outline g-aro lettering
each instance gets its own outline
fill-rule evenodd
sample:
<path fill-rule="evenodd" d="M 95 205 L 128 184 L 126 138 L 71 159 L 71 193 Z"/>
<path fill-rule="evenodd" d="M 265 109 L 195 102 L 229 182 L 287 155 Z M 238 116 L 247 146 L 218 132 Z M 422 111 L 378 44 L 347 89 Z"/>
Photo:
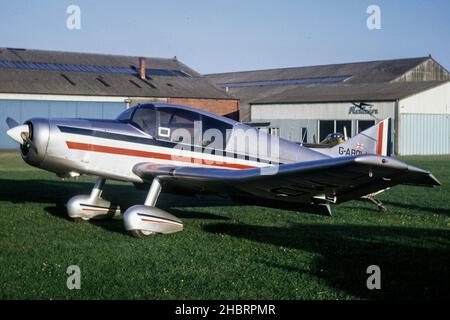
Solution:
<path fill-rule="evenodd" d="M 361 151 L 356 149 L 340 147 L 338 149 L 339 154 L 341 155 L 350 156 L 357 155 L 361 155 L 364 153 Z"/>

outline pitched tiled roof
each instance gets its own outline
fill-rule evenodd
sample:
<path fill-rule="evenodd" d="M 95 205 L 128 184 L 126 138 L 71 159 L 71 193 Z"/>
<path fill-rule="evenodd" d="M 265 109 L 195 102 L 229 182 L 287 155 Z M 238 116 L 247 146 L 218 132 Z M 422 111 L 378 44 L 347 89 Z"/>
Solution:
<path fill-rule="evenodd" d="M 231 96 L 219 89 L 199 73 L 185 65 L 176 59 L 150 58 L 145 58 L 146 66 L 148 73 L 148 78 L 145 82 L 138 77 L 139 62 L 137 57 L 129 56 L 83 53 L 16 49 L 0 48 L 0 93 L 19 93 L 110 96 L 141 97 L 205 98 L 220 99 L 233 99 Z"/>

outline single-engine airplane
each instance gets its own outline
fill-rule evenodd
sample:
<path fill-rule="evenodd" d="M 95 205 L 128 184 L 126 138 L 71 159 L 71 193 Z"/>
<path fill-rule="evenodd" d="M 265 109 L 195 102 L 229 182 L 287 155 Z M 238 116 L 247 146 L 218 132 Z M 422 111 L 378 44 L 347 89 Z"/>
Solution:
<path fill-rule="evenodd" d="M 177 232 L 183 229 L 182 220 L 155 206 L 161 190 L 168 192 L 182 192 L 188 194 L 223 194 L 240 203 L 271 206 L 321 214 L 331 215 L 330 204 L 337 204 L 369 195 L 399 184 L 426 186 L 441 185 L 430 172 L 412 166 L 387 156 L 388 134 L 388 120 L 384 120 L 346 141 L 329 148 L 308 148 L 218 115 L 184 106 L 162 103 L 148 103 L 127 109 L 114 120 L 32 118 L 21 125 L 9 117 L 6 122 L 10 128 L 6 133 L 19 144 L 23 160 L 30 165 L 55 173 L 61 177 L 75 177 L 81 175 L 90 175 L 99 177 L 89 195 L 77 195 L 71 198 L 66 205 L 70 218 L 87 220 L 111 217 L 120 213 L 120 208 L 101 197 L 106 179 L 125 181 L 141 186 L 148 186 L 148 194 L 143 205 L 134 205 L 126 210 L 123 217 L 125 228 L 137 237 Z"/>

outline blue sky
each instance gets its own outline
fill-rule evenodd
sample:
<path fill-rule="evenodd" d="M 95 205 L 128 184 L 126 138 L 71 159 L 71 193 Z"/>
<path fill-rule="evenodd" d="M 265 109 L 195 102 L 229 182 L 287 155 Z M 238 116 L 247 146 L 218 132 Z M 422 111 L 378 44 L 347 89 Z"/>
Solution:
<path fill-rule="evenodd" d="M 60 0 L 24 1 L 3 1 L 0 13 L 0 47 L 12 47 L 164 57 L 177 56 L 180 60 L 202 73 L 209 73 L 372 60 L 424 56 L 430 54 L 450 71 L 450 0 L 387 0 L 339 0 L 292 1 L 240 0 L 217 1 L 213 0 L 153 1 Z M 70 30 L 66 27 L 67 7 L 76 3 L 81 9 L 81 30 Z M 367 16 L 366 9 L 373 3 L 381 8 L 381 30 L 369 30 L 366 25 Z"/>

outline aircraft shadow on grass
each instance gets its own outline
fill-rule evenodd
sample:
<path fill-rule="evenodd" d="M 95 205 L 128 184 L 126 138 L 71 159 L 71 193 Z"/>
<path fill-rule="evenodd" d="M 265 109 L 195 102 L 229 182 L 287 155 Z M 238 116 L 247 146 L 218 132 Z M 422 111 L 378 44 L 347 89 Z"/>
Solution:
<path fill-rule="evenodd" d="M 8 201 L 14 203 L 34 202 L 35 203 L 65 203 L 73 196 L 77 194 L 90 194 L 94 183 L 75 181 L 27 180 L 0 179 L 0 201 Z M 135 188 L 132 184 L 107 184 L 102 196 L 111 201 L 116 203 L 120 203 L 125 208 L 139 203 L 143 203 L 148 191 L 143 191 Z M 219 206 L 236 205 L 229 201 L 218 197 L 205 199 L 200 202 L 197 198 L 189 196 L 162 194 L 162 198 L 157 201 L 164 206 L 168 206 L 181 207 Z"/>
<path fill-rule="evenodd" d="M 304 270 L 295 265 L 295 261 L 289 264 L 281 264 L 275 261 L 260 261 L 268 267 L 296 273 L 307 273 L 325 280 L 330 286 L 360 298 L 381 299 L 450 299 L 450 230 L 350 225 L 331 225 L 293 224 L 288 227 L 274 227 L 224 223 L 204 225 L 202 228 L 207 232 L 218 233 L 272 245 L 319 254 L 308 270 Z M 368 290 L 366 282 L 369 275 L 366 271 L 369 265 L 378 265 L 381 270 L 381 290 Z"/>
<path fill-rule="evenodd" d="M 69 219 L 65 204 L 73 195 L 80 194 L 89 194 L 92 188 L 92 183 L 76 181 L 63 181 L 65 182 L 46 180 L 8 180 L 0 179 L 0 201 L 8 201 L 14 203 L 24 203 L 28 202 L 37 203 L 48 203 L 55 204 L 44 209 L 49 213 L 60 218 Z M 219 220 L 227 220 L 230 218 L 205 212 L 187 211 L 176 209 L 176 207 L 191 207 L 224 206 L 235 205 L 229 201 L 215 198 L 198 200 L 196 198 L 184 196 L 162 194 L 158 202 L 161 208 L 169 208 L 170 212 L 181 218 L 185 218 Z M 120 205 L 123 212 L 129 207 L 136 204 L 141 203 L 145 200 L 146 192 L 136 189 L 130 184 L 107 184 L 103 193 L 105 198 Z M 109 230 L 124 233 L 123 224 L 115 222 L 100 221 L 93 223 L 99 226 L 103 226 Z"/>
<path fill-rule="evenodd" d="M 94 183 L 75 181 L 27 180 L 0 179 L 0 201 L 8 201 L 14 203 L 34 202 L 35 203 L 52 203 L 64 205 L 71 197 L 77 194 L 89 194 Z M 158 205 L 162 208 L 168 208 L 175 213 L 173 207 L 213 207 L 236 206 L 246 206 L 226 199 L 213 196 L 205 196 L 200 199 L 193 197 L 179 195 L 165 194 L 163 193 L 158 201 Z M 121 205 L 122 209 L 126 209 L 131 206 L 136 204 L 143 203 L 147 194 L 146 191 L 136 189 L 132 184 L 109 184 L 107 183 L 103 194 L 105 198 L 113 202 Z M 389 206 L 431 212 L 450 216 L 450 209 L 444 208 L 433 208 L 385 200 L 384 203 Z M 215 215 L 206 213 L 200 213 L 196 216 L 193 212 L 184 212 L 180 211 L 182 216 L 189 218 L 201 218 L 202 215 L 209 219 L 214 219 Z M 376 207 L 368 206 L 363 209 L 368 211 L 379 212 Z M 351 208 L 346 204 L 339 206 L 342 208 Z M 226 219 L 225 217 L 215 216 L 219 219 Z M 285 208 L 285 210 L 294 210 L 289 208 Z"/>
<path fill-rule="evenodd" d="M 235 237 L 277 246 L 281 246 L 319 254 L 308 270 L 304 270 L 295 265 L 295 261 L 290 264 L 281 264 L 274 261 L 260 261 L 267 266 L 289 272 L 308 273 L 323 279 L 331 286 L 361 298 L 391 298 L 395 299 L 420 298 L 450 298 L 450 230 L 393 227 L 379 226 L 293 224 L 288 227 L 276 227 L 236 224 L 225 222 L 213 223 L 202 226 L 205 232 L 226 234 Z M 89 193 L 93 183 L 75 181 L 65 182 L 46 180 L 16 180 L 0 179 L 0 201 L 8 201 L 14 203 L 33 203 L 52 204 L 44 209 L 56 217 L 68 220 L 64 204 L 72 195 Z M 164 195 L 160 198 L 161 206 L 168 208 L 173 213 L 181 218 L 210 219 L 214 221 L 226 221 L 227 217 L 204 212 L 186 211 L 178 208 L 188 207 L 225 206 L 239 205 L 230 201 L 201 199 L 180 196 Z M 132 185 L 107 184 L 104 192 L 105 198 L 120 204 L 123 209 L 145 200 L 146 193 L 135 189 Z M 367 267 L 374 264 L 380 266 L 382 274 L 382 289 L 370 291 L 366 288 Z M 93 224 L 108 231 L 124 234 L 125 230 L 120 220 L 92 222 Z M 437 212 L 436 209 L 386 201 L 389 205 Z M 439 213 L 450 215 L 449 210 L 441 209 Z"/>
<path fill-rule="evenodd" d="M 450 216 L 450 209 L 442 208 L 431 208 L 428 206 L 421 206 L 416 204 L 412 204 L 402 203 L 397 201 L 393 201 L 388 200 L 384 201 L 383 201 L 387 206 L 398 207 L 406 209 L 410 209 L 415 210 L 424 211 L 432 213 L 445 215 Z"/>

